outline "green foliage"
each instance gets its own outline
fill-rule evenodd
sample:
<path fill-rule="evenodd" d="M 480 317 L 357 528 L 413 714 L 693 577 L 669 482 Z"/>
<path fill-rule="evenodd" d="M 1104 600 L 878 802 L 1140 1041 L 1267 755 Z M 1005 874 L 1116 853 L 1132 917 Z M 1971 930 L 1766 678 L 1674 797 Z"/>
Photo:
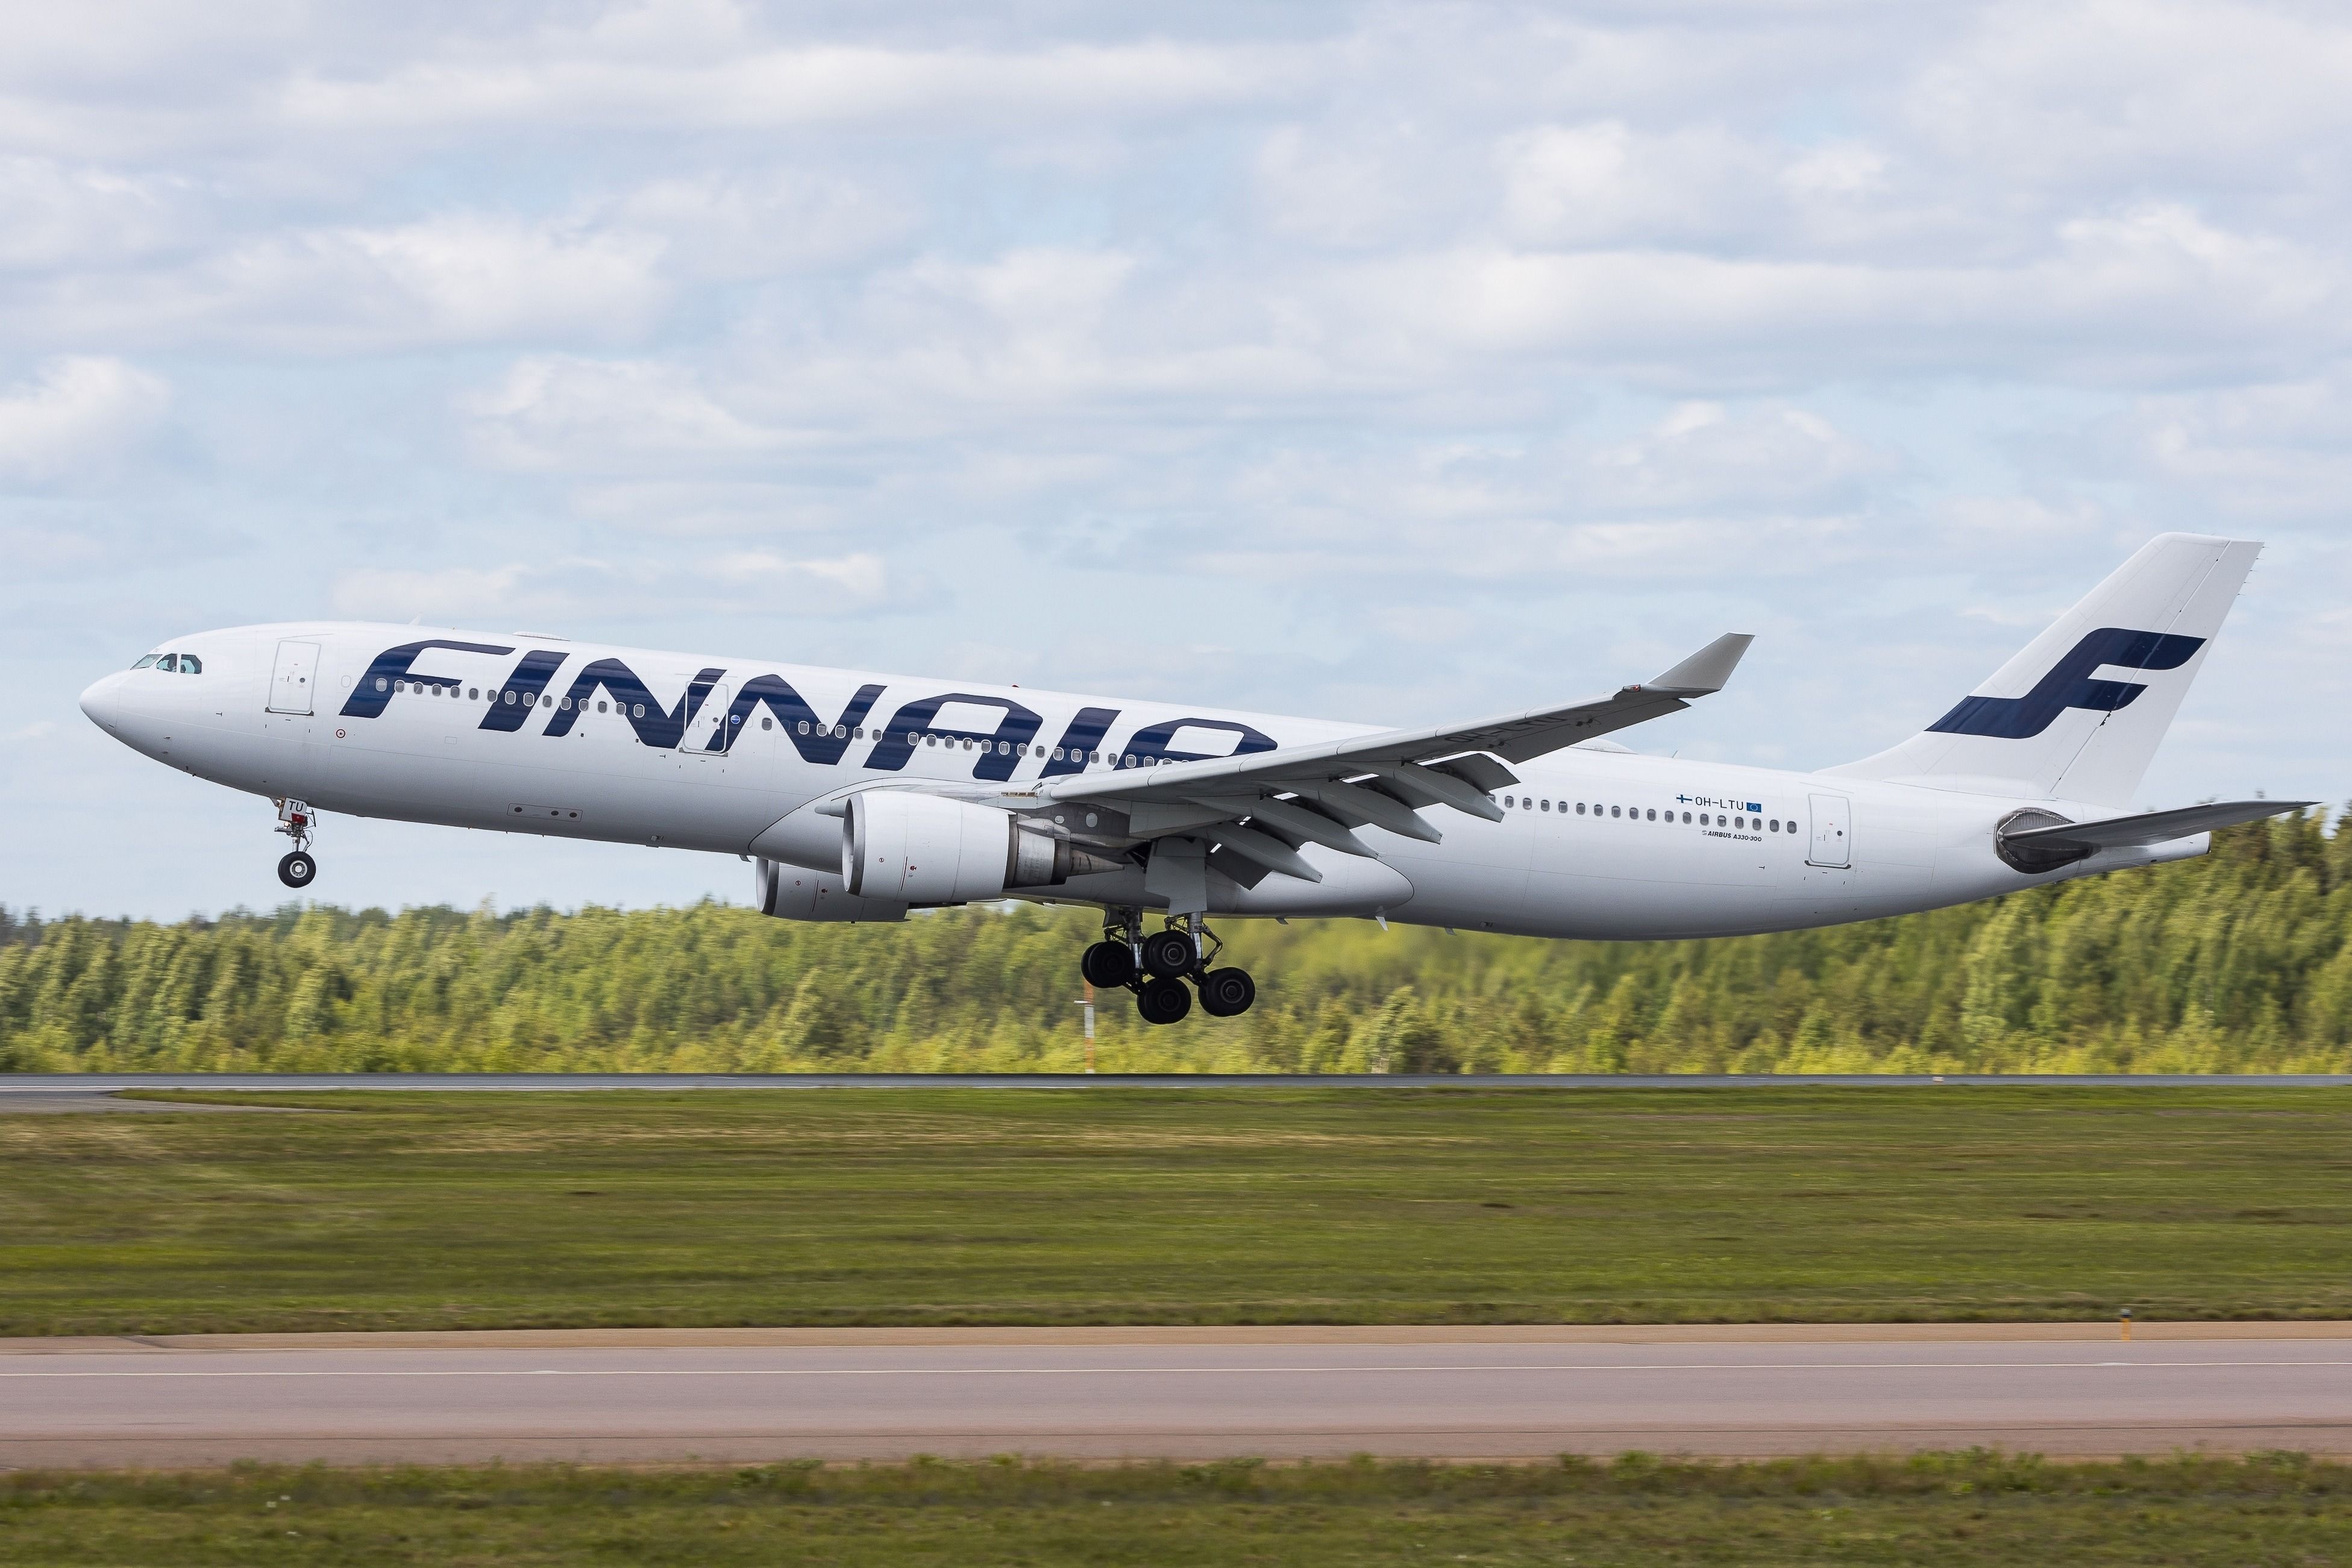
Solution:
<path fill-rule="evenodd" d="M 253 1466 L 179 1473 L 22 1472 L 0 1477 L 0 1555 L 23 1563 L 579 1563 L 1103 1564 L 1655 1563 L 2042 1564 L 2051 1563 L 2333 1563 L 2352 1549 L 2352 1470 L 2292 1455 L 2053 1465 L 2025 1456 L 1979 1452 L 1720 1465 L 1627 1454 L 1613 1461 L 1501 1466 L 1380 1463 L 1076 1466 L 1020 1459 L 828 1467 L 803 1464 L 673 1470 L 527 1465 L 356 1469 Z"/>
<path fill-rule="evenodd" d="M 1117 994 L 1104 999 L 1099 1065 L 1107 1071 L 1506 1072 L 2346 1071 L 2352 1059 L 2352 835 L 2328 835 L 2315 815 L 2222 833 L 2207 858 L 1904 919 L 1743 940 L 1612 944 L 1542 942 L 1342 922 L 1233 924 L 1229 954 L 1259 978 L 1260 1005 L 1242 1019 L 1148 1029 Z M 709 902 L 687 910 L 353 912 L 320 906 L 179 923 L 0 919 L 0 1070 L 1074 1070 L 1083 1064 L 1075 957 L 1094 931 L 1090 911 L 1020 907 L 934 913 L 897 927 L 799 926 Z"/>

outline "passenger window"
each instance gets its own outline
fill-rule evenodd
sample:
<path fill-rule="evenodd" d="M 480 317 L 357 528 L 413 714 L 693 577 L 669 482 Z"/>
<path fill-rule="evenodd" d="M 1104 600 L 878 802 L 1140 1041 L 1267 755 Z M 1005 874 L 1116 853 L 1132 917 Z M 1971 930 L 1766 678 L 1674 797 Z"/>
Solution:
<path fill-rule="evenodd" d="M 632 705 L 631 712 L 633 717 L 641 718 L 645 716 L 645 709 L 642 703 Z"/>
<path fill-rule="evenodd" d="M 1622 816 L 1622 809 L 1616 806 L 1611 806 L 1611 814 L 1612 817 Z"/>
<path fill-rule="evenodd" d="M 765 731 L 772 728 L 772 719 L 769 717 L 763 716 L 761 720 L 761 728 Z"/>
<path fill-rule="evenodd" d="M 1655 810 L 1652 809 L 1647 812 L 1647 820 L 1655 821 L 1657 816 Z"/>
<path fill-rule="evenodd" d="M 1576 805 L 1576 811 L 1578 815 L 1584 815 L 1586 811 L 1586 804 L 1580 801 Z"/>

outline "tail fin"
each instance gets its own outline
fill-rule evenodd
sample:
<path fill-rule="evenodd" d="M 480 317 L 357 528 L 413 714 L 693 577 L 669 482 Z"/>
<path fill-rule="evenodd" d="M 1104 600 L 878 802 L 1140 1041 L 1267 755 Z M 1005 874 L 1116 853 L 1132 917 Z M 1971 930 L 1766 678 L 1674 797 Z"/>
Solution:
<path fill-rule="evenodd" d="M 1877 755 L 1826 771 L 1855 777 L 1892 779 L 1957 790 L 2126 805 L 2262 548 L 2260 542 L 2172 532 L 2152 540 L 2016 657 L 1926 731 Z"/>

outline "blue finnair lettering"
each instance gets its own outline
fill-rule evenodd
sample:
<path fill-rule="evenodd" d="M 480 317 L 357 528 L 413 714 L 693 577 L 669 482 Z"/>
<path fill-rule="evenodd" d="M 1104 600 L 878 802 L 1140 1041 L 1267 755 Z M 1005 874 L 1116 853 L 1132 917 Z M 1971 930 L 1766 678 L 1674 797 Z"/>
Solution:
<path fill-rule="evenodd" d="M 1104 737 L 1118 716 L 1119 710 L 1082 706 L 1054 749 L 1060 754 L 1052 757 L 1041 767 L 1039 777 L 1044 778 L 1081 773 L 1087 768 L 1087 753 L 1100 747 Z"/>
<path fill-rule="evenodd" d="M 724 723 L 717 727 L 709 750 L 725 750 L 740 734 L 752 710 L 763 703 L 771 710 L 805 762 L 825 765 L 838 764 L 850 744 L 850 731 L 861 724 L 885 689 L 879 684 L 864 684 L 845 708 L 836 722 L 824 722 L 790 683 L 774 675 L 762 675 L 747 681 L 736 696 Z"/>
<path fill-rule="evenodd" d="M 953 741 L 970 740 L 980 743 L 982 753 L 974 764 L 973 778 L 999 782 L 1009 779 L 1021 756 L 1042 726 L 1043 719 L 1034 711 L 1006 698 L 950 692 L 905 703 L 897 712 L 866 764 L 877 771 L 900 771 L 908 764 L 922 734 L 934 734 Z M 992 731 L 935 729 L 939 710 L 950 703 L 1002 709 L 1005 717 Z"/>
<path fill-rule="evenodd" d="M 1244 722 L 1197 718 L 1183 718 L 1153 724 L 1139 731 L 1121 750 L 1122 762 L 1129 754 L 1147 765 L 1158 760 L 1171 763 L 1208 760 L 1219 755 L 1238 756 L 1276 749 L 1276 741 Z M 1171 750 L 1171 743 L 1176 732 L 1185 729 L 1225 731 L 1240 737 L 1230 753 L 1202 753 Z"/>
<path fill-rule="evenodd" d="M 2040 735 L 2068 708 L 2111 713 L 2130 705 L 2146 688 L 2143 683 L 2092 679 L 2092 672 L 2104 666 L 2158 671 L 2177 669 L 2196 654 L 2205 638 L 2110 627 L 2086 633 L 2023 697 L 2011 699 L 1970 695 L 1929 728 L 1928 731 L 2021 740 Z"/>
<path fill-rule="evenodd" d="M 665 710 L 652 696 L 645 682 L 622 659 L 605 658 L 592 662 L 580 671 L 544 733 L 550 736 L 567 735 L 595 689 L 601 687 L 614 699 L 642 743 L 664 750 L 677 748 L 710 692 L 725 671 L 722 666 L 701 668 L 674 708 Z M 493 710 L 493 719 L 507 711 L 518 715 L 513 722 L 499 727 L 510 729 L 519 724 L 521 707 Z M 723 742 L 716 739 L 712 750 L 724 750 Z M 645 710 L 641 718 L 636 710 L 641 705 Z"/>
<path fill-rule="evenodd" d="M 538 703 L 551 679 L 569 656 L 559 650 L 538 649 L 527 654 L 495 693 L 498 697 L 478 728 L 484 731 L 510 732 L 518 731 Z"/>
<path fill-rule="evenodd" d="M 430 637 L 388 648 L 376 656 L 341 710 L 341 716 L 372 719 L 382 716 L 393 694 L 395 684 L 408 678 L 415 659 L 428 648 L 500 656 L 510 654 L 513 647 Z"/>

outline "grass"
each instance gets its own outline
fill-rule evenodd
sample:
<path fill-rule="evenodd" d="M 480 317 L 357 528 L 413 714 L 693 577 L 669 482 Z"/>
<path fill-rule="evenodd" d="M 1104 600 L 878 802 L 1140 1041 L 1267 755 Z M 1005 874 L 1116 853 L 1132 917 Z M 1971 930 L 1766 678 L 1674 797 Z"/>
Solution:
<path fill-rule="evenodd" d="M 647 1472 L 551 1467 L 341 1470 L 259 1468 L 187 1475 L 27 1473 L 0 1476 L 0 1558 L 13 1565 L 252 1564 L 821 1563 L 850 1565 L 1255 1564 L 1915 1564 L 2168 1563 L 2312 1565 L 2352 1563 L 2352 1468 L 2287 1456 L 2051 1467 L 2027 1457 L 1968 1454 L 1722 1466 L 1678 1464 L 1631 1454 L 1613 1464 L 1517 1468 L 1359 1463 L 1274 1468 L 1244 1463 L 1090 1468 L 1018 1463 Z"/>
<path fill-rule="evenodd" d="M 0 1334 L 576 1325 L 2001 1320 L 2084 1317 L 2352 1317 L 2352 1096 L 2330 1089 L 1978 1087 L 1566 1091 L 1471 1087 L 1370 1092 L 1322 1089 L 271 1095 L 252 1101 L 310 1112 L 0 1116 Z"/>

